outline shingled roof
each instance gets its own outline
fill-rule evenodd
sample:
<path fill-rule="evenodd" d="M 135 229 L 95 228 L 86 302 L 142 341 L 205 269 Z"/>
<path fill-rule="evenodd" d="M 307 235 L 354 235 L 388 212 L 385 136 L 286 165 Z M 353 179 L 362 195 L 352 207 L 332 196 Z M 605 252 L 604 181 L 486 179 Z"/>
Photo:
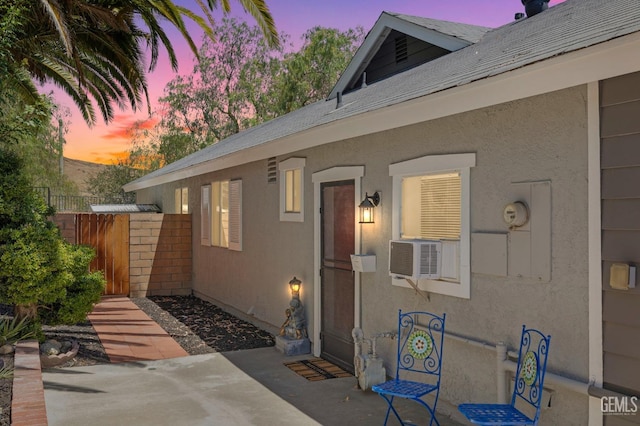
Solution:
<path fill-rule="evenodd" d="M 134 190 L 156 185 L 160 176 L 164 182 L 189 176 L 188 169 L 211 162 L 210 171 L 224 168 L 225 157 L 243 150 L 281 141 L 285 138 L 321 126 L 440 92 L 511 71 L 542 61 L 640 31 L 640 8 L 637 0 L 568 0 L 534 16 L 518 20 L 487 32 L 475 43 L 397 75 L 344 95 L 341 108 L 336 108 L 336 101 L 319 101 L 280 117 L 241 132 L 149 174 L 125 186 L 125 190 Z M 406 20 L 421 20 L 421 18 L 394 15 Z M 448 32 L 454 27 L 446 22 Z M 461 23 L 460 32 L 464 28 L 470 28 Z M 432 26 L 436 21 L 428 20 Z"/>

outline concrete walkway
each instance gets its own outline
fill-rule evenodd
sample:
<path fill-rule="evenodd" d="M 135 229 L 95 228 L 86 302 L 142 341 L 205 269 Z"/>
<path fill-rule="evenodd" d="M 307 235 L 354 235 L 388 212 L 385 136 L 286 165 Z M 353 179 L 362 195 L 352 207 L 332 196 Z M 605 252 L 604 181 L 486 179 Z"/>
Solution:
<path fill-rule="evenodd" d="M 386 411 L 386 404 L 376 393 L 359 391 L 353 377 L 310 382 L 290 370 L 283 363 L 312 356 L 286 357 L 274 348 L 267 348 L 192 356 L 181 356 L 168 348 L 178 344 L 159 327 L 126 298 L 112 298 L 103 300 L 90 317 L 111 359 L 118 363 L 59 369 L 45 369 L 43 373 L 47 418 L 50 426 L 101 425 L 153 426 L 166 425 L 196 426 L 201 425 L 382 425 Z M 426 411 L 413 403 L 400 401 L 406 417 L 419 424 L 428 423 Z M 459 425 L 441 413 L 437 418 L 443 426 Z M 163 357 L 168 359 L 144 360 L 146 356 Z"/>

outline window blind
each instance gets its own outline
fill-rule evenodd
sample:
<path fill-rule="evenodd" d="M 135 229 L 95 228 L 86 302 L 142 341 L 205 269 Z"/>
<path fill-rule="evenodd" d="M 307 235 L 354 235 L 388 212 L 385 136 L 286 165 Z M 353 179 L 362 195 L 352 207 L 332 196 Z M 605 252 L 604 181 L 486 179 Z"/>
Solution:
<path fill-rule="evenodd" d="M 201 187 L 201 218 L 200 222 L 201 226 L 201 245 L 211 245 L 211 223 L 212 219 L 211 210 L 211 185 L 206 185 Z"/>
<path fill-rule="evenodd" d="M 445 174 L 430 175 L 421 177 L 421 208 L 420 227 L 421 237 L 427 239 L 460 239 L 461 217 L 461 176 L 457 173 L 447 173 Z"/>
<path fill-rule="evenodd" d="M 242 181 L 240 180 L 229 181 L 229 199 L 228 248 L 232 250 L 242 251 Z"/>

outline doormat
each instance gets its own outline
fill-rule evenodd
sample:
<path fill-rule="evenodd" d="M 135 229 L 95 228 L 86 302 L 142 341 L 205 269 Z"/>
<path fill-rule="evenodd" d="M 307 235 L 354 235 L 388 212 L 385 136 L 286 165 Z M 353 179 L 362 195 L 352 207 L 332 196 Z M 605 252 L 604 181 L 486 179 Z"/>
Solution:
<path fill-rule="evenodd" d="M 348 377 L 352 377 L 353 375 L 330 362 L 320 358 L 314 358 L 310 359 L 283 363 L 286 366 L 299 375 L 310 381 L 318 381 L 328 379 Z"/>

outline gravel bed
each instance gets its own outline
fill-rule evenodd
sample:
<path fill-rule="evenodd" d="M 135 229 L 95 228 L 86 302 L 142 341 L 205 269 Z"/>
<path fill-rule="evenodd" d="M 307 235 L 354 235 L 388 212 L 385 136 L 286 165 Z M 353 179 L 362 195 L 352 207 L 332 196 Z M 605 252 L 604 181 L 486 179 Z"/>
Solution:
<path fill-rule="evenodd" d="M 222 352 L 275 346 L 275 336 L 255 326 L 228 313 L 217 306 L 201 299 L 191 296 L 151 296 L 147 300 L 152 302 L 160 308 L 173 316 L 180 323 L 184 325 L 216 352 Z M 155 320 L 177 340 L 189 354 L 200 349 L 190 338 L 184 345 L 180 342 L 179 336 L 174 336 L 161 319 L 156 320 L 146 309 L 146 307 L 141 307 L 142 310 Z M 136 303 L 143 299 L 131 299 Z"/>
<path fill-rule="evenodd" d="M 188 327 L 184 324 L 176 319 L 172 314 L 163 309 L 151 300 L 146 298 L 132 298 L 131 301 L 135 304 L 152 319 L 162 327 L 175 341 L 179 343 L 181 347 L 191 355 L 195 355 L 215 352 L 215 350 L 209 346 Z M 179 309 L 179 304 L 176 304 L 174 312 Z"/>
<path fill-rule="evenodd" d="M 191 355 L 275 346 L 275 336 L 224 311 L 215 305 L 192 296 L 151 296 L 147 298 L 134 298 L 130 300 L 158 324 Z M 93 365 L 110 362 L 96 333 L 89 321 L 71 326 L 43 326 L 44 338 L 60 340 L 75 339 L 81 344 L 76 358 L 56 368 Z M 0 426 L 10 426 L 10 412 L 12 383 L 11 379 L 0 380 Z M 5 305 L 0 305 L 0 315 L 11 315 L 11 309 Z M 13 355 L 0 357 L 8 365 L 12 365 Z"/>

